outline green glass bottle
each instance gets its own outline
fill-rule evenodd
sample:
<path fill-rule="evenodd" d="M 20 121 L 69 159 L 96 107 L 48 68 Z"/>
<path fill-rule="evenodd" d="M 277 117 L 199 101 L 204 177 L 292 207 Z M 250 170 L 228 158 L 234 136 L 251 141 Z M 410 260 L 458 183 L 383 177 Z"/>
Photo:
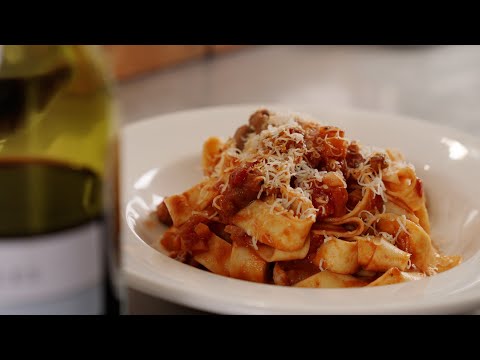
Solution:
<path fill-rule="evenodd" d="M 120 263 L 119 228 L 118 127 L 112 82 L 100 48 L 95 46 L 26 45 L 0 45 L 0 314 L 122 314 L 124 299 L 119 271 Z"/>

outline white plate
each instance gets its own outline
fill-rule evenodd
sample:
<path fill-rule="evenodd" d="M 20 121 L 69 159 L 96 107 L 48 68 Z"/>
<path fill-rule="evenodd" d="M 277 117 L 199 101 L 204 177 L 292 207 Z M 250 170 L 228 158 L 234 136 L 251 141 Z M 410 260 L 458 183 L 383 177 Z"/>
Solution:
<path fill-rule="evenodd" d="M 124 271 L 129 286 L 172 302 L 216 313 L 251 314 L 293 314 L 466 313 L 480 308 L 480 185 L 480 141 L 460 131 L 405 117 L 352 110 L 335 110 L 300 107 L 291 110 L 310 113 L 321 122 L 346 129 L 346 136 L 366 144 L 400 149 L 415 166 L 419 176 L 424 180 L 432 226 L 432 238 L 446 254 L 461 254 L 465 261 L 456 268 L 426 279 L 407 283 L 371 288 L 337 289 L 308 289 L 259 284 L 224 277 L 191 267 L 171 259 L 148 245 L 161 234 L 162 226 L 150 228 L 143 221 L 162 197 L 181 192 L 193 185 L 201 178 L 200 157 L 203 141 L 211 135 L 229 137 L 257 109 L 256 105 L 208 108 L 159 116 L 125 127 L 123 135 L 123 183 L 122 200 L 125 218 L 123 239 Z"/>

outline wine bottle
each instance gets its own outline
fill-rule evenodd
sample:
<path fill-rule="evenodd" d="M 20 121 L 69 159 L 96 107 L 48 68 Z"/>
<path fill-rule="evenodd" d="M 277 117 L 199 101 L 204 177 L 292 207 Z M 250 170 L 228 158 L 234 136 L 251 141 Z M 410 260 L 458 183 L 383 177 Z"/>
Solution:
<path fill-rule="evenodd" d="M 101 48 L 94 46 L 52 45 L 0 45 L 0 314 L 118 314 L 124 311 L 124 294 L 120 275 L 119 212 L 118 118 L 115 104 L 114 87 Z"/>

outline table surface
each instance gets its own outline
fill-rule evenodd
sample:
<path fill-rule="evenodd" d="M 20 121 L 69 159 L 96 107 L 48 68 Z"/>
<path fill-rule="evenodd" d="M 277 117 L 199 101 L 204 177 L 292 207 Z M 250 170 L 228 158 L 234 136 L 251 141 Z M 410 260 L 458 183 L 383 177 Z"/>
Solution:
<path fill-rule="evenodd" d="M 143 76 L 119 85 L 118 92 L 124 125 L 163 113 L 206 106 L 246 103 L 314 104 L 321 106 L 350 107 L 403 114 L 458 128 L 480 137 L 480 46 L 457 46 L 255 46 L 222 56 L 194 61 Z M 129 288 L 129 314 L 199 314 L 203 313 L 156 299 Z"/>

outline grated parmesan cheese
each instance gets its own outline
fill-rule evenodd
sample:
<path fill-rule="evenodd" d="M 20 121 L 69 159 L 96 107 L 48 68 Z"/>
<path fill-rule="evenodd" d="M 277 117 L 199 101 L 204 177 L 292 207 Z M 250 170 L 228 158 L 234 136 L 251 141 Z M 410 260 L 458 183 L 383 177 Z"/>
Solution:
<path fill-rule="evenodd" d="M 393 245 L 395 245 L 397 237 L 396 236 L 394 237 L 390 234 L 386 232 L 378 232 L 378 236 L 380 236 L 387 241 Z"/>
<path fill-rule="evenodd" d="M 252 247 L 256 250 L 258 250 L 258 248 L 257 244 L 258 240 L 254 237 L 252 235 L 251 239 L 251 243 Z"/>
<path fill-rule="evenodd" d="M 327 269 L 323 268 L 324 260 L 325 259 L 320 259 L 319 264 L 319 268 L 321 272 L 325 271 Z"/>
<path fill-rule="evenodd" d="M 405 234 L 410 235 L 406 227 L 406 220 L 407 220 L 405 215 L 402 215 L 398 217 L 397 216 L 396 220 L 399 225 L 399 230 L 398 228 L 397 232 L 395 236 L 395 239 L 397 239 L 401 231 L 403 231 Z"/>
<path fill-rule="evenodd" d="M 217 195 L 213 200 L 212 202 L 212 206 L 217 209 L 220 210 L 221 210 L 221 208 L 217 203 L 218 199 L 219 199 L 224 196 L 222 195 Z"/>
<path fill-rule="evenodd" d="M 322 243 L 327 243 L 327 242 L 335 239 L 335 237 L 327 235 L 324 236 L 324 242 Z"/>
<path fill-rule="evenodd" d="M 304 137 L 317 129 L 319 124 L 301 118 L 293 113 L 280 114 L 270 113 L 266 128 L 259 133 L 252 132 L 246 136 L 246 140 L 242 151 L 237 148 L 235 142 L 229 139 L 224 147 L 219 160 L 214 169 L 214 176 L 220 179 L 219 191 L 222 195 L 229 185 L 229 175 L 235 168 L 250 163 L 261 175 L 262 184 L 257 195 L 257 200 L 273 197 L 269 204 L 271 213 L 280 214 L 288 214 L 301 219 L 309 219 L 316 220 L 317 215 L 325 215 L 329 198 L 312 199 L 315 188 L 321 187 L 326 191 L 330 187 L 322 182 L 324 178 L 328 173 L 335 175 L 340 181 L 344 188 L 347 188 L 346 178 L 340 169 L 340 163 L 336 160 L 329 158 L 329 168 L 336 171 L 321 171 L 311 166 L 309 160 L 313 156 L 319 158 L 326 155 L 318 153 L 317 147 L 308 148 Z M 377 153 L 387 154 L 385 150 L 374 147 L 359 146 L 361 154 L 365 160 L 355 169 L 346 168 L 347 176 L 353 176 L 362 189 L 362 197 L 369 188 L 373 194 L 378 195 L 386 202 L 386 190 L 383 180 L 382 171 L 374 172 L 370 164 L 371 158 Z M 324 136 L 315 138 L 316 146 L 320 143 L 331 148 L 330 154 L 341 155 L 333 152 L 332 138 L 344 141 L 346 146 L 350 145 L 350 140 L 344 137 L 344 132 L 337 128 L 332 128 Z M 219 198 L 215 198 L 213 206 L 218 209 L 216 202 Z M 313 207 L 312 200 L 316 201 L 318 208 Z M 390 158 L 386 155 L 387 164 Z"/>

